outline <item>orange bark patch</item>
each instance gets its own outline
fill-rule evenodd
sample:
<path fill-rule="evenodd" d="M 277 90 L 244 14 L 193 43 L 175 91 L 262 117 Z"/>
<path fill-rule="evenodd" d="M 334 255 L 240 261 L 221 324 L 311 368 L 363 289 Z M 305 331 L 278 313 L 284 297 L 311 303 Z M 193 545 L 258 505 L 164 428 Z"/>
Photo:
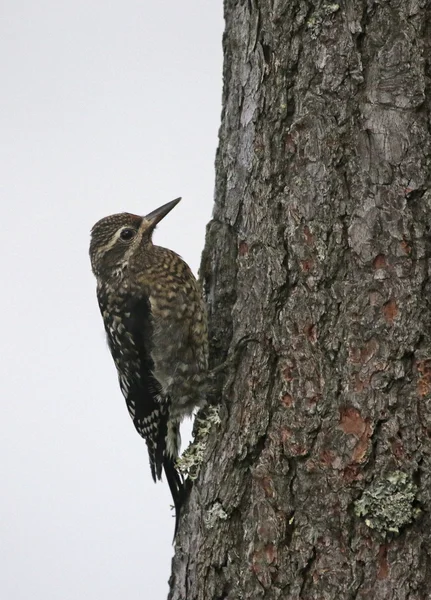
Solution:
<path fill-rule="evenodd" d="M 319 393 L 318 395 L 314 395 L 311 397 L 307 399 L 307 404 L 310 406 L 312 406 L 316 404 L 320 401 L 321 397 L 321 396 Z"/>
<path fill-rule="evenodd" d="M 385 255 L 381 254 L 378 254 L 373 261 L 373 268 L 375 269 L 379 269 L 386 268 L 387 264 Z"/>
<path fill-rule="evenodd" d="M 293 380 L 292 369 L 290 366 L 287 366 L 283 369 L 282 374 L 283 378 L 287 381 L 289 382 Z"/>
<path fill-rule="evenodd" d="M 360 468 L 357 464 L 353 464 L 349 465 L 343 470 L 342 475 L 343 478 L 347 483 L 351 483 L 358 480 L 362 479 L 362 474 Z"/>
<path fill-rule="evenodd" d="M 308 338 L 313 344 L 317 341 L 317 337 L 316 326 L 313 324 L 309 324 L 304 328 L 304 332 Z"/>
<path fill-rule="evenodd" d="M 269 565 L 270 564 L 277 560 L 277 548 L 272 544 L 267 544 L 265 547 L 265 551 L 266 561 Z"/>
<path fill-rule="evenodd" d="M 292 406 L 294 402 L 293 398 L 290 393 L 286 393 L 282 395 L 281 400 L 282 404 L 288 408 Z"/>
<path fill-rule="evenodd" d="M 424 397 L 430 394 L 431 390 L 431 359 L 426 359 L 417 362 L 417 369 L 420 374 L 417 386 L 419 396 Z"/>
<path fill-rule="evenodd" d="M 307 454 L 308 450 L 306 447 L 299 444 L 294 444 L 290 446 L 290 449 L 292 456 L 303 456 Z"/>
<path fill-rule="evenodd" d="M 327 449 L 323 449 L 319 455 L 319 461 L 321 465 L 322 466 L 326 467 L 331 466 L 333 462 L 336 457 L 335 453 L 332 451 Z"/>
<path fill-rule="evenodd" d="M 251 570 L 264 588 L 268 588 L 271 584 L 272 579 L 271 576 L 271 572 L 273 572 L 274 566 L 270 567 L 273 563 L 277 563 L 277 547 L 273 544 L 266 544 L 266 545 L 254 551 L 251 560 Z"/>
<path fill-rule="evenodd" d="M 398 460 L 404 457 L 405 452 L 404 451 L 404 447 L 402 443 L 399 439 L 397 439 L 392 441 L 391 445 L 391 449 L 393 454 Z"/>
<path fill-rule="evenodd" d="M 361 359 L 362 363 L 364 363 L 369 362 L 369 361 L 374 355 L 377 351 L 379 347 L 379 346 L 377 342 L 374 338 L 369 340 L 368 340 L 364 346 L 361 350 Z"/>
<path fill-rule="evenodd" d="M 348 435 L 353 435 L 359 439 L 353 451 L 352 458 L 352 463 L 361 463 L 365 460 L 369 446 L 369 442 L 372 432 L 372 428 L 368 419 L 363 419 L 359 411 L 353 407 L 345 407 L 340 410 L 340 423 L 339 425 L 343 432 Z"/>
<path fill-rule="evenodd" d="M 311 270 L 313 266 L 313 260 L 311 259 L 306 259 L 308 260 L 304 260 L 300 261 L 300 265 L 301 269 L 303 272 L 307 272 Z"/>
<path fill-rule="evenodd" d="M 239 245 L 239 247 L 238 251 L 240 256 L 243 256 L 248 254 L 249 250 L 248 244 L 244 241 L 241 241 Z"/>
<path fill-rule="evenodd" d="M 367 420 L 365 427 L 365 430 L 354 449 L 352 456 L 352 462 L 356 463 L 360 463 L 364 462 L 365 458 L 366 458 L 370 442 L 370 438 L 372 433 L 372 429 L 370 424 Z"/>
<path fill-rule="evenodd" d="M 351 347 L 349 349 L 349 357 L 351 362 L 355 364 L 360 364 L 361 362 L 361 352 L 359 348 L 355 348 Z"/>
<path fill-rule="evenodd" d="M 340 427 L 344 433 L 356 435 L 357 437 L 361 437 L 364 432 L 366 428 L 366 421 L 362 417 L 360 413 L 356 408 L 352 407 L 345 407 L 340 410 Z"/>
<path fill-rule="evenodd" d="M 381 580 L 387 578 L 389 573 L 389 567 L 387 559 L 387 555 L 388 545 L 381 545 L 379 549 L 377 557 L 378 565 L 378 569 L 377 578 Z"/>
<path fill-rule="evenodd" d="M 400 244 L 401 247 L 405 254 L 410 255 L 412 250 L 412 249 L 408 242 L 404 239 L 403 240 Z"/>
<path fill-rule="evenodd" d="M 383 309 L 384 317 L 387 323 L 392 325 L 394 320 L 395 320 L 399 313 L 398 307 L 394 299 L 391 299 L 391 300 L 384 304 Z"/>
<path fill-rule="evenodd" d="M 266 497 L 271 498 L 275 497 L 274 496 L 274 491 L 272 479 L 269 477 L 262 477 L 264 478 L 260 479 L 260 483 L 264 491 Z"/>
<path fill-rule="evenodd" d="M 296 144 L 294 139 L 292 135 L 288 134 L 286 137 L 285 142 L 285 147 L 287 152 L 292 154 L 296 152 Z"/>
<path fill-rule="evenodd" d="M 283 443 L 287 442 L 292 436 L 292 432 L 291 430 L 287 428 L 283 428 L 281 431 L 281 438 Z"/>

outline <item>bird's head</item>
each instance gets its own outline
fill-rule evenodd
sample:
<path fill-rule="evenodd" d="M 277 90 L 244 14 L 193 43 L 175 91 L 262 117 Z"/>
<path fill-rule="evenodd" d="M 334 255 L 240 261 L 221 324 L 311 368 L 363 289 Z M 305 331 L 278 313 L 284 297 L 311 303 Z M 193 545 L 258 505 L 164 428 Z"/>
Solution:
<path fill-rule="evenodd" d="M 120 213 L 108 216 L 98 221 L 91 230 L 90 255 L 92 269 L 94 274 L 97 278 L 110 277 L 127 265 L 129 259 L 138 247 L 147 246 L 152 247 L 152 235 L 157 224 L 177 205 L 181 198 L 177 198 L 153 211 L 144 217 L 128 213 Z"/>

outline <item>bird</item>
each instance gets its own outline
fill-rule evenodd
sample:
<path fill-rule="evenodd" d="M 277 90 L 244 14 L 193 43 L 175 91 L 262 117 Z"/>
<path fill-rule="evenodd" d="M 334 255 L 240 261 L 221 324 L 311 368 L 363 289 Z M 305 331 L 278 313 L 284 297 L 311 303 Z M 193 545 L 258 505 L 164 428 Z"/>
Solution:
<path fill-rule="evenodd" d="M 91 230 L 90 253 L 91 267 L 97 282 L 97 297 L 104 324 L 108 343 L 117 371 L 119 383 L 130 416 L 138 433 L 144 438 L 148 451 L 151 474 L 154 481 L 161 480 L 163 470 L 171 492 L 176 516 L 174 539 L 177 531 L 181 508 L 186 494 L 185 482 L 176 466 L 181 441 L 179 428 L 183 418 L 205 404 L 205 383 L 208 372 L 208 335 L 206 310 L 202 292 L 198 283 L 187 263 L 172 250 L 153 244 L 152 237 L 156 226 L 182 199 L 178 198 L 143 216 L 123 212 L 104 217 L 95 224 Z"/>

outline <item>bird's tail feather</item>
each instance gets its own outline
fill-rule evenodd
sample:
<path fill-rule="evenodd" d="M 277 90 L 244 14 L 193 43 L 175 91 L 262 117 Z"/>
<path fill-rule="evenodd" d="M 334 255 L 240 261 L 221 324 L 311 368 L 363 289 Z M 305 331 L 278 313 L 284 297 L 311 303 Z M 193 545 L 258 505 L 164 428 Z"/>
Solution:
<path fill-rule="evenodd" d="M 175 509 L 175 521 L 174 540 L 177 533 L 179 523 L 181 508 L 185 500 L 186 492 L 183 478 L 176 468 L 172 458 L 166 456 L 164 459 L 163 465 L 166 477 L 171 493 Z"/>

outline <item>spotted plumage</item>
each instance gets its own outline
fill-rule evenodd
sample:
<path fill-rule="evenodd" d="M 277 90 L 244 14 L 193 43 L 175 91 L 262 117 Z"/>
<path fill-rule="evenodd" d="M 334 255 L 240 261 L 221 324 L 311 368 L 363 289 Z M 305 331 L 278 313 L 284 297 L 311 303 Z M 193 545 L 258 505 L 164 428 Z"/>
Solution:
<path fill-rule="evenodd" d="M 152 234 L 157 223 L 178 203 L 178 199 L 163 206 L 144 217 L 123 213 L 109 216 L 96 223 L 92 230 L 90 253 L 92 268 L 97 280 L 97 295 L 110 349 L 117 369 L 120 387 L 125 399 L 129 414 L 138 432 L 147 442 L 151 472 L 154 480 L 161 479 L 163 469 L 172 494 L 178 517 L 184 492 L 182 480 L 175 467 L 180 445 L 179 427 L 181 420 L 204 402 L 204 391 L 208 368 L 208 348 L 206 314 L 199 286 L 187 264 L 171 250 L 153 245 Z"/>

